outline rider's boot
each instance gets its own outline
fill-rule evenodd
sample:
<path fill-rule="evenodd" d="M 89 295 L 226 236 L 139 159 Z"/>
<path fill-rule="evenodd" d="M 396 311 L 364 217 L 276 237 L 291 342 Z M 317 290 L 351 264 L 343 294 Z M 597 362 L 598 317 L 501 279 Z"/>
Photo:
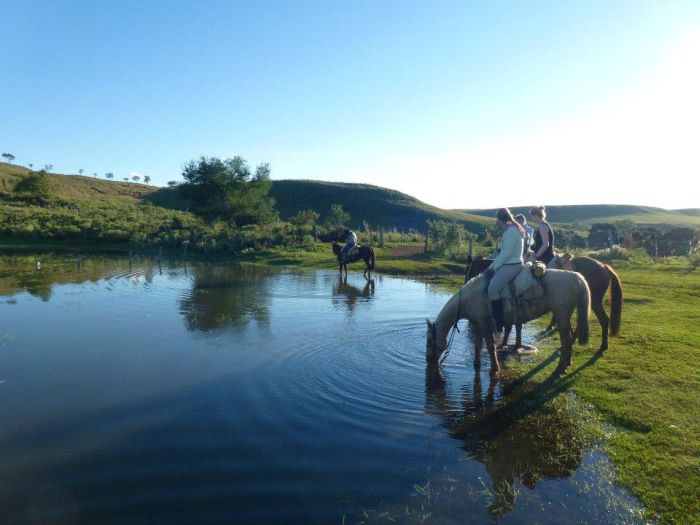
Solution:
<path fill-rule="evenodd" d="M 502 298 L 497 300 L 492 300 L 491 303 L 492 314 L 494 322 L 496 332 L 502 332 L 504 327 L 503 314 L 503 302 Z"/>

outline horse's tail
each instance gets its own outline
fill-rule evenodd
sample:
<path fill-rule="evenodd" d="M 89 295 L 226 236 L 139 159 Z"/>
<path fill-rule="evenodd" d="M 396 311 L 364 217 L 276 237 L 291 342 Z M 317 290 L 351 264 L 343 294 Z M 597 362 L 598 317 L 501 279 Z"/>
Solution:
<path fill-rule="evenodd" d="M 611 279 L 610 308 L 611 312 L 610 321 L 610 335 L 613 336 L 619 335 L 621 319 L 622 300 L 623 302 L 621 280 L 614 270 L 609 265 L 604 265 Z"/>
<path fill-rule="evenodd" d="M 375 253 L 372 247 L 369 247 L 370 260 L 370 264 L 369 268 L 370 270 L 374 270 L 375 268 Z"/>
<path fill-rule="evenodd" d="M 588 322 L 590 311 L 590 305 L 591 301 L 590 296 L 590 291 L 584 279 L 581 276 L 581 281 L 582 287 L 578 302 L 578 336 L 579 344 L 587 344 L 589 337 L 589 322 Z"/>

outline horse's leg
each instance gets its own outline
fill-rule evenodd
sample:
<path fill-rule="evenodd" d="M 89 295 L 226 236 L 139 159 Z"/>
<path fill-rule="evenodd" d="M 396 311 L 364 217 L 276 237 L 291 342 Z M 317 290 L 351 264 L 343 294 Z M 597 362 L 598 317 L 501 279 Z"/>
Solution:
<path fill-rule="evenodd" d="M 501 343 L 501 347 L 506 348 L 508 345 L 508 340 L 512 329 L 512 325 L 509 324 L 505 326 L 503 337 Z"/>
<path fill-rule="evenodd" d="M 476 370 L 480 369 L 481 357 L 481 350 L 483 343 L 484 338 L 481 329 L 477 329 L 474 338 L 474 369 Z"/>
<path fill-rule="evenodd" d="M 609 318 L 604 309 L 602 302 L 602 297 L 591 297 L 591 308 L 595 314 L 600 324 L 602 332 L 602 338 L 601 345 L 599 349 L 599 352 L 605 351 L 608 347 Z"/>
<path fill-rule="evenodd" d="M 560 337 L 560 342 L 561 346 L 560 353 L 560 360 L 555 373 L 562 373 L 571 365 L 572 357 L 573 334 L 569 319 L 561 321 L 560 319 L 557 324 Z"/>
<path fill-rule="evenodd" d="M 556 319 L 554 314 L 553 314 L 549 324 L 546 328 L 545 331 L 548 332 L 552 331 L 557 324 Z"/>
<path fill-rule="evenodd" d="M 522 337 L 521 339 L 522 333 L 522 323 L 518 323 L 516 326 L 516 337 L 515 348 L 518 349 L 522 347 Z"/>
<path fill-rule="evenodd" d="M 500 376 L 500 368 L 497 357 L 494 336 L 493 332 L 490 330 L 486 330 L 484 331 L 486 343 L 489 353 L 491 364 L 491 368 L 490 372 L 491 376 L 495 377 Z"/>

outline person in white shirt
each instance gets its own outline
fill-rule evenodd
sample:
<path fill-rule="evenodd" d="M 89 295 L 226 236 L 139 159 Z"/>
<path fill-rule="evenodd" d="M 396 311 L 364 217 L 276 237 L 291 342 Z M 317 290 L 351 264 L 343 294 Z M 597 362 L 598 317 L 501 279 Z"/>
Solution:
<path fill-rule="evenodd" d="M 530 226 L 527 223 L 526 217 L 522 214 L 515 215 L 516 222 L 520 224 L 523 228 L 525 232 L 523 255 L 526 261 L 531 259 L 534 255 L 531 248 L 534 241 L 533 237 L 534 233 L 534 229 Z"/>
<path fill-rule="evenodd" d="M 523 228 L 516 221 L 507 207 L 498 210 L 496 217 L 498 225 L 502 227 L 504 231 L 499 253 L 484 273 L 490 280 L 487 292 L 491 305 L 496 331 L 501 332 L 503 328 L 503 305 L 500 296 L 501 291 L 522 270 L 525 232 Z"/>
<path fill-rule="evenodd" d="M 347 253 L 354 248 L 357 244 L 357 238 L 356 233 L 349 229 L 350 228 L 345 228 L 343 232 L 345 236 L 346 245 L 341 249 L 341 256 L 343 260 L 344 260 Z"/>

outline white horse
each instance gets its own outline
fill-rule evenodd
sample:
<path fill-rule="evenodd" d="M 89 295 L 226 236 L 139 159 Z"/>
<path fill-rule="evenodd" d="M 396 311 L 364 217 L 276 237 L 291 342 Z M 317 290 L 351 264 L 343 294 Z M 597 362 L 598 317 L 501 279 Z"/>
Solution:
<path fill-rule="evenodd" d="M 543 292 L 540 297 L 528 300 L 517 307 L 515 315 L 512 309 L 506 309 L 504 313 L 504 323 L 513 325 L 530 321 L 551 311 L 556 318 L 561 344 L 561 353 L 557 373 L 562 373 L 570 365 L 573 341 L 571 325 L 571 315 L 578 308 L 579 343 L 584 345 L 588 340 L 588 319 L 590 308 L 590 293 L 586 282 L 580 274 L 568 271 L 549 269 L 542 278 Z M 426 359 L 428 363 L 435 364 L 448 347 L 448 334 L 457 321 L 466 318 L 475 329 L 475 368 L 480 367 L 480 352 L 483 340 L 486 342 L 491 362 L 491 374 L 495 376 L 500 373 L 500 367 L 497 359 L 490 303 L 486 294 L 487 280 L 483 275 L 479 275 L 463 286 L 445 305 L 434 322 L 427 320 Z"/>

